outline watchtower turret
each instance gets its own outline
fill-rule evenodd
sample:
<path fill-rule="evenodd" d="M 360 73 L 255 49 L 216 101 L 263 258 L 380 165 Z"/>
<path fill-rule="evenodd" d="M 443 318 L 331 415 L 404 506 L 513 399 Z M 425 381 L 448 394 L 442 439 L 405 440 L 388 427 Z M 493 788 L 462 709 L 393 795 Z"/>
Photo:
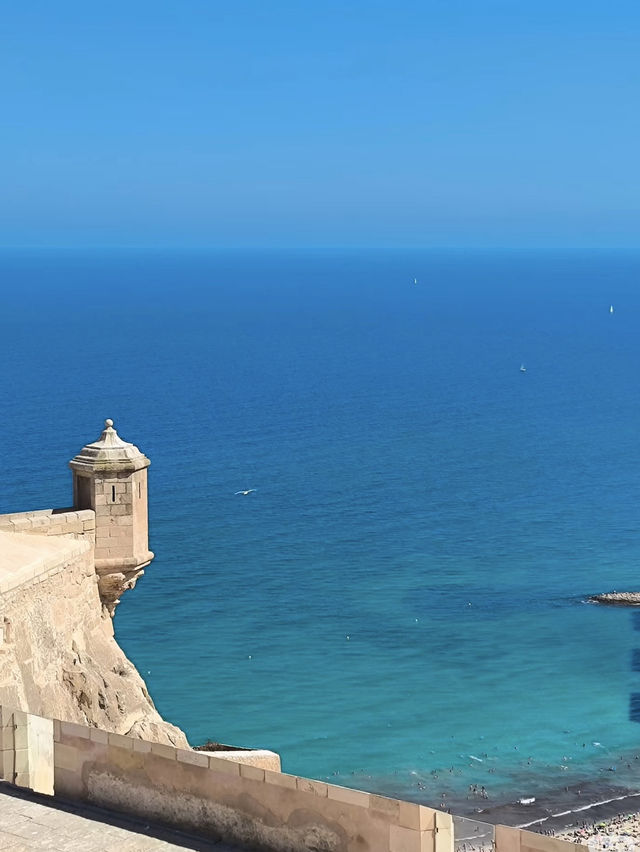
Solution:
<path fill-rule="evenodd" d="M 147 472 L 150 461 L 136 446 L 121 439 L 113 427 L 113 421 L 107 418 L 104 430 L 98 440 L 85 446 L 70 462 L 73 479 L 73 500 L 75 509 L 94 509 L 96 516 L 95 563 L 102 600 L 112 614 L 123 591 L 132 587 L 154 555 L 148 548 L 148 517 Z"/>

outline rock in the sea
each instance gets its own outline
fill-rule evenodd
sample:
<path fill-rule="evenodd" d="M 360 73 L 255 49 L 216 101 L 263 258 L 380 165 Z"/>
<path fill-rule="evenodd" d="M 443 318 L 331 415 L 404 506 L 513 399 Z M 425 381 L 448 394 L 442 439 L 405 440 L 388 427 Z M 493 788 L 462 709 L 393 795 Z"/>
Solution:
<path fill-rule="evenodd" d="M 640 592 L 619 592 L 615 591 L 613 592 L 594 595 L 589 597 L 589 601 L 601 604 L 623 606 L 640 606 Z"/>

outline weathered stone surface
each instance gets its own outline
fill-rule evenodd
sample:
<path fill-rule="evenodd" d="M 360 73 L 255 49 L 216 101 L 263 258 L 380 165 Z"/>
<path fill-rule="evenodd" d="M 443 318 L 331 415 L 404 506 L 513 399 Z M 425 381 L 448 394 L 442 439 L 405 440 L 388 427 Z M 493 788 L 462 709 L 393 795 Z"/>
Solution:
<path fill-rule="evenodd" d="M 121 734 L 128 734 L 184 748 L 188 746 L 184 733 L 161 718 L 155 708 L 142 678 L 115 641 L 112 620 L 101 604 L 91 549 L 86 549 L 71 559 L 65 559 L 62 570 L 42 576 L 0 595 L 0 620 L 5 626 L 0 655 L 0 703 L 43 716 L 95 726 Z M 52 538 L 42 538 L 43 546 L 50 547 Z M 77 545 L 76 540 L 69 536 L 70 544 Z"/>
<path fill-rule="evenodd" d="M 154 556 L 148 547 L 147 471 L 150 460 L 134 445 L 121 439 L 114 428 L 112 420 L 108 419 L 99 440 L 87 445 L 69 463 L 73 473 L 74 508 L 79 511 L 90 509 L 94 511 L 95 537 L 95 568 L 100 578 L 99 589 L 103 604 L 112 616 L 123 592 L 133 588 L 137 579 Z"/>
<path fill-rule="evenodd" d="M 612 592 L 589 596 L 589 601 L 601 604 L 623 606 L 640 606 L 640 592 Z"/>
<path fill-rule="evenodd" d="M 149 459 L 134 445 L 121 439 L 113 427 L 112 419 L 106 419 L 105 428 L 98 440 L 85 446 L 71 461 L 69 466 L 75 471 L 85 471 L 92 474 L 99 469 L 105 469 L 109 471 L 119 470 L 128 472 L 133 471 L 146 467 L 150 464 Z M 120 487 L 116 486 L 116 491 L 123 494 L 126 489 L 122 484 Z"/>

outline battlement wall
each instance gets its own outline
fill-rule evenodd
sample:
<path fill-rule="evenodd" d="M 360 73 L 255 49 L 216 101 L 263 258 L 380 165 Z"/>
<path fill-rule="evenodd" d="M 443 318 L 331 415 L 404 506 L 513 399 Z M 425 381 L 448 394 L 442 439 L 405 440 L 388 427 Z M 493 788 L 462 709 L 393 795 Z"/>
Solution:
<path fill-rule="evenodd" d="M 7 514 L 0 515 L 0 532 L 17 532 L 29 534 L 50 535 L 76 535 L 95 536 L 95 513 L 92 509 L 80 510 L 68 509 L 48 509 Z"/>
<path fill-rule="evenodd" d="M 453 852 L 453 821 L 450 815 L 423 806 L 237 762 L 203 753 L 113 734 L 100 729 L 56 720 L 42 719 L 4 707 L 0 709 L 0 771 L 5 780 L 75 801 L 79 800 L 153 820 L 204 836 L 263 850 L 329 849 L 342 852 Z"/>

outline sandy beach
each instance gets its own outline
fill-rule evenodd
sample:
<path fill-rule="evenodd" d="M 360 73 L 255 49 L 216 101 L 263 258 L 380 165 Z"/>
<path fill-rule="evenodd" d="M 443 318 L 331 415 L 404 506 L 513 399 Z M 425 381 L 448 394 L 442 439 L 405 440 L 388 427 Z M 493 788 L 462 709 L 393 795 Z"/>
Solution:
<path fill-rule="evenodd" d="M 521 828 L 556 838 L 584 845 L 597 852 L 636 852 L 640 847 L 640 813 L 614 815 L 608 818 L 579 820 L 572 826 L 562 829 L 520 825 Z M 466 818 L 454 817 L 456 828 L 456 849 L 460 852 L 489 852 L 493 847 L 493 825 Z"/>
<path fill-rule="evenodd" d="M 457 849 L 463 852 L 477 852 L 492 849 L 493 825 L 499 824 L 517 827 L 533 832 L 585 845 L 592 849 L 610 852 L 640 852 L 640 793 L 620 787 L 591 782 L 577 787 L 568 787 L 550 792 L 544 796 L 490 806 L 475 813 L 454 817 Z"/>
<path fill-rule="evenodd" d="M 584 844 L 595 850 L 608 850 L 612 852 L 631 852 L 636 849 L 640 843 L 640 814 L 636 813 L 629 815 L 622 815 L 600 822 L 575 827 L 554 835 L 560 838 Z"/>

